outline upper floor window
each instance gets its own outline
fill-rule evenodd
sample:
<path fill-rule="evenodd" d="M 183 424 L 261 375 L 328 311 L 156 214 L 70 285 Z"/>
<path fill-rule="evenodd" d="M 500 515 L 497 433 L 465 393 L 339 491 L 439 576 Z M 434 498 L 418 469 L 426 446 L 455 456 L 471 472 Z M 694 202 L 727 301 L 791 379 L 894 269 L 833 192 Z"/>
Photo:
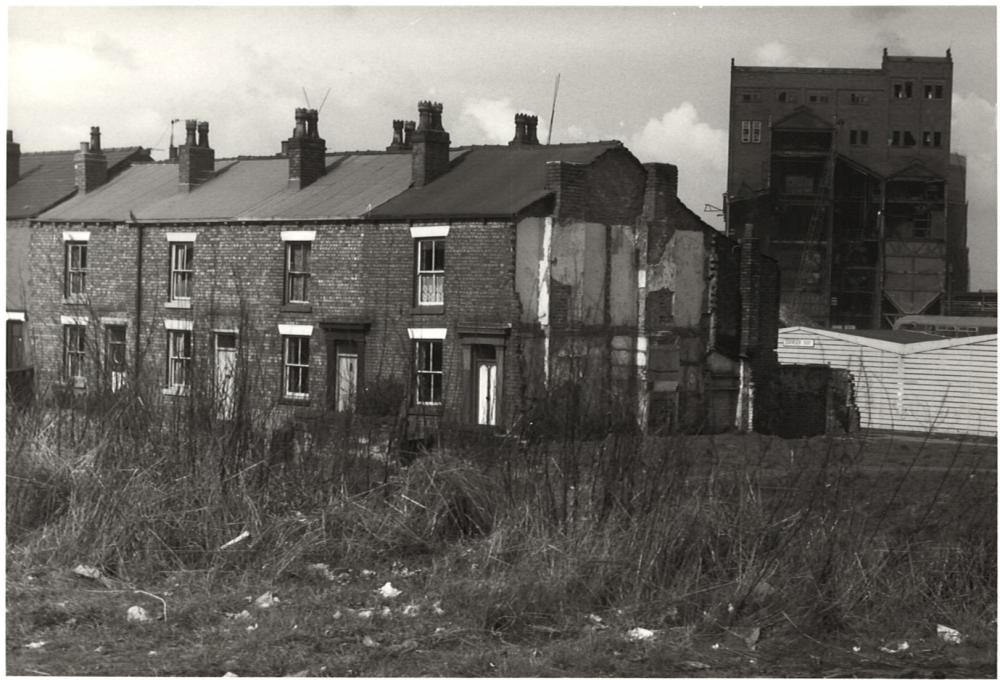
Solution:
<path fill-rule="evenodd" d="M 741 143 L 752 143 L 756 144 L 761 143 L 762 133 L 762 121 L 758 120 L 743 120 L 741 123 Z"/>
<path fill-rule="evenodd" d="M 890 145 L 896 147 L 911 147 L 916 145 L 916 140 L 912 132 L 908 131 L 900 131 L 896 130 L 891 133 Z"/>
<path fill-rule="evenodd" d="M 913 81 L 898 81 L 893 84 L 893 97 L 896 99 L 910 99 L 913 95 Z"/>
<path fill-rule="evenodd" d="M 866 104 L 870 102 L 870 97 L 868 93 L 860 92 L 851 92 L 849 100 L 851 104 Z"/>
<path fill-rule="evenodd" d="M 86 294 L 86 282 L 88 265 L 87 258 L 88 252 L 89 232 L 63 232 L 63 238 L 65 246 L 64 283 L 64 297 L 69 298 L 81 297 Z"/>
<path fill-rule="evenodd" d="M 943 99 L 944 95 L 944 88 L 943 84 L 925 84 L 924 89 L 924 99 Z"/>
<path fill-rule="evenodd" d="M 416 302 L 418 306 L 442 306 L 444 301 L 445 263 L 445 241 L 450 228 L 446 225 L 440 226 L 411 226 L 411 235 L 415 240 L 416 278 Z"/>
<path fill-rule="evenodd" d="M 759 91 L 755 90 L 743 90 L 739 92 L 739 100 L 744 103 L 748 103 L 757 102 L 761 101 L 761 95 Z"/>
<path fill-rule="evenodd" d="M 828 103 L 830 99 L 829 92 L 825 91 L 813 91 L 808 93 L 808 101 L 811 103 Z"/>
<path fill-rule="evenodd" d="M 777 95 L 777 101 L 783 103 L 798 103 L 798 92 L 793 90 L 791 91 L 779 91 Z"/>
<path fill-rule="evenodd" d="M 940 148 L 942 143 L 942 133 L 939 131 L 924 131 L 922 134 L 922 146 L 929 147 Z"/>
<path fill-rule="evenodd" d="M 172 302 L 190 303 L 193 287 L 193 262 L 195 234 L 167 234 L 170 253 L 170 266 L 168 299 Z"/>
<path fill-rule="evenodd" d="M 311 272 L 310 261 L 312 241 L 315 237 L 315 231 L 285 231 L 281 235 L 285 250 L 285 269 L 284 302 L 288 304 L 304 304 L 309 302 Z"/>

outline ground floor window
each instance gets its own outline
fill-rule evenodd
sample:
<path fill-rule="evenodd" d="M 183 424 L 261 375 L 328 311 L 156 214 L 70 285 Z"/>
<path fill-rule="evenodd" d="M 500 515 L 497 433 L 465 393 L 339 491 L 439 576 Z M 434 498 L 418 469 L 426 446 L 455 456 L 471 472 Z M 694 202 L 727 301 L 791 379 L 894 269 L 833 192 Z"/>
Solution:
<path fill-rule="evenodd" d="M 416 344 L 416 403 L 422 405 L 438 405 L 442 403 L 443 380 L 443 342 L 439 340 L 418 340 Z"/>
<path fill-rule="evenodd" d="M 126 368 L 126 327 L 122 325 L 110 325 L 105 327 L 105 348 L 106 364 L 110 382 L 110 388 L 112 392 L 117 392 L 125 384 Z"/>
<path fill-rule="evenodd" d="M 283 390 L 284 396 L 289 398 L 304 399 L 309 397 L 309 362 L 310 352 L 308 336 L 285 336 L 283 340 L 284 347 Z"/>
<path fill-rule="evenodd" d="M 6 325 L 7 331 L 7 339 L 6 360 L 8 369 L 15 368 L 21 368 L 24 364 L 24 322 L 19 320 L 8 320 Z"/>
<path fill-rule="evenodd" d="M 84 370 L 86 339 L 86 327 L 82 325 L 65 325 L 64 330 L 64 378 L 66 382 L 75 386 L 83 386 L 85 381 Z"/>
<path fill-rule="evenodd" d="M 190 372 L 193 353 L 192 332 L 188 330 L 167 330 L 168 346 L 168 370 L 167 383 L 168 387 L 181 389 L 186 388 L 190 385 Z"/>

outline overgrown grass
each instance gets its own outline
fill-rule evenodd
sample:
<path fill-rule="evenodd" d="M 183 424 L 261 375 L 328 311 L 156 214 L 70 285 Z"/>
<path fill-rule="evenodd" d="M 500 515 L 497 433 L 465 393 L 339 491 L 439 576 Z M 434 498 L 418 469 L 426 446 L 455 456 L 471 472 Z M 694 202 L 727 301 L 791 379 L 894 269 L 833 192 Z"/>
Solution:
<path fill-rule="evenodd" d="M 670 631 L 674 639 L 724 635 L 751 626 L 775 641 L 794 634 L 821 641 L 915 634 L 939 622 L 961 629 L 972 643 L 995 650 L 996 588 L 996 448 L 949 445 L 954 454 L 923 463 L 932 440 L 916 444 L 908 461 L 885 464 L 887 439 L 815 440 L 790 444 L 757 437 L 644 436 L 623 431 L 595 441 L 566 436 L 530 442 L 510 437 L 442 438 L 449 446 L 402 466 L 389 448 L 388 426 L 359 421 L 314 425 L 283 439 L 182 418 L 170 422 L 122 402 L 108 413 L 39 406 L 8 423 L 8 568 L 15 574 L 85 563 L 127 582 L 153 588 L 178 574 L 199 573 L 210 582 L 282 583 L 302 577 L 308 564 L 319 562 L 343 569 L 397 562 L 421 565 L 410 586 L 440 601 L 486 639 L 556 641 L 591 613 L 626 625 Z M 586 670 L 572 660 L 585 647 L 576 636 L 552 647 L 549 669 Z M 529 663 L 507 667 L 510 674 L 533 674 L 540 670 Z M 473 658 L 454 673 L 486 674 Z M 246 530 L 250 536 L 229 547 L 222 546 Z M 591 641 L 593 649 L 621 650 Z M 610 673 L 622 669 L 604 659 Z"/>

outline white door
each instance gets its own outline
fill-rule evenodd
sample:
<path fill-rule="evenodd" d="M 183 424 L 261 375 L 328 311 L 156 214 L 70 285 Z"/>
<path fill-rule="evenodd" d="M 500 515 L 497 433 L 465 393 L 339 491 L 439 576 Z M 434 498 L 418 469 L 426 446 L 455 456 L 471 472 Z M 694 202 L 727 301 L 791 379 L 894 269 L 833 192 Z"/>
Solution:
<path fill-rule="evenodd" d="M 224 420 L 232 420 L 234 416 L 235 404 L 235 392 L 236 384 L 235 380 L 237 352 L 236 343 L 236 335 L 229 333 L 217 333 L 216 338 L 216 373 L 215 377 L 216 389 L 216 410 L 218 418 Z"/>
<path fill-rule="evenodd" d="M 336 408 L 338 412 L 348 412 L 354 409 L 357 381 L 358 356 L 356 352 L 338 351 L 337 356 L 337 387 Z"/>
<path fill-rule="evenodd" d="M 496 425 L 496 389 L 497 367 L 496 363 L 490 362 L 483 362 L 478 365 L 477 423 L 483 425 Z"/>

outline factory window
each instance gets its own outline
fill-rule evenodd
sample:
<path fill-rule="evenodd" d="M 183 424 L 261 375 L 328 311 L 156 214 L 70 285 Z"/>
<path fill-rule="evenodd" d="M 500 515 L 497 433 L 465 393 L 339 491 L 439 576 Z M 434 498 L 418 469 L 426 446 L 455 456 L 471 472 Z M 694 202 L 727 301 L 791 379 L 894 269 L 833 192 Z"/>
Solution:
<path fill-rule="evenodd" d="M 797 103 L 798 99 L 798 93 L 795 91 L 780 91 L 777 96 L 777 101 L 784 103 Z"/>
<path fill-rule="evenodd" d="M 743 120 L 741 123 L 741 143 L 752 143 L 757 144 L 761 143 L 762 131 L 762 121 L 758 120 Z"/>
<path fill-rule="evenodd" d="M 849 133 L 850 146 L 867 146 L 869 142 L 869 134 L 868 130 L 858 130 L 852 129 Z"/>
<path fill-rule="evenodd" d="M 940 84 L 928 84 L 924 86 L 924 99 L 943 99 L 944 86 Z"/>
<path fill-rule="evenodd" d="M 910 99 L 913 95 L 913 85 L 912 81 L 900 81 L 893 84 L 893 96 L 897 99 Z"/>
<path fill-rule="evenodd" d="M 940 148 L 942 143 L 942 133 L 938 131 L 924 131 L 922 134 L 922 146 L 929 147 Z"/>
<path fill-rule="evenodd" d="M 927 214 L 919 216 L 915 216 L 913 221 L 912 234 L 913 238 L 918 239 L 925 239 L 930 237 L 930 218 Z"/>
<path fill-rule="evenodd" d="M 916 140 L 913 134 L 909 131 L 904 131 L 903 142 L 903 146 L 907 147 L 911 147 L 916 145 Z"/>
<path fill-rule="evenodd" d="M 741 102 L 746 103 L 758 102 L 761 101 L 761 96 L 759 91 L 741 91 L 739 95 Z"/>
<path fill-rule="evenodd" d="M 850 104 L 867 104 L 869 101 L 869 94 L 865 93 L 858 92 L 850 93 Z"/>
<path fill-rule="evenodd" d="M 814 92 L 808 92 L 808 101 L 811 103 L 829 103 L 829 93 L 826 91 L 816 91 Z"/>
<path fill-rule="evenodd" d="M 908 131 L 892 131 L 890 145 L 896 147 L 912 147 L 916 145 L 916 140 L 912 132 Z"/>

